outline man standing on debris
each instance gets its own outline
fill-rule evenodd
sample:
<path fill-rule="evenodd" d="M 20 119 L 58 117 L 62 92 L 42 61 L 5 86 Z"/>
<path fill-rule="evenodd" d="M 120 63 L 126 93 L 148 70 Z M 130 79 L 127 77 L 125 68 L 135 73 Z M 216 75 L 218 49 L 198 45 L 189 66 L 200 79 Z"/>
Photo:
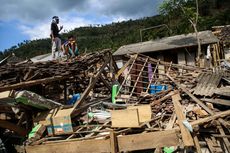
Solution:
<path fill-rule="evenodd" d="M 60 29 L 58 28 L 59 20 L 58 16 L 53 16 L 51 26 L 51 32 L 52 48 L 52 58 L 54 61 L 55 57 L 55 51 L 56 51 L 60 52 L 57 54 L 60 54 L 61 50 L 61 41 L 59 33 L 62 30 L 63 26 L 60 26 Z"/>

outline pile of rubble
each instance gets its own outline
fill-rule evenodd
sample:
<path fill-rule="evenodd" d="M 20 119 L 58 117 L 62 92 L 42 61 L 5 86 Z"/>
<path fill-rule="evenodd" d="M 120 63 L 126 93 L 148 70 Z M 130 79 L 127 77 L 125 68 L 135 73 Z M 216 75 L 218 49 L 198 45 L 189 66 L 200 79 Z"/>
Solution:
<path fill-rule="evenodd" d="M 212 27 L 213 30 L 215 35 L 217 36 L 224 45 L 224 47 L 228 47 L 229 49 L 230 45 L 230 40 L 229 42 L 230 38 L 230 25 L 225 25 L 227 26 L 216 26 Z"/>
<path fill-rule="evenodd" d="M 27 138 L 24 142 L 23 148 L 27 153 L 48 152 L 128 152 L 136 151 L 153 152 L 174 152 L 178 151 L 195 152 L 230 152 L 229 134 L 230 120 L 230 102 L 229 98 L 230 92 L 229 80 L 230 76 L 229 72 L 220 68 L 207 69 L 164 62 L 144 55 L 133 55 L 123 57 L 126 61 L 123 67 L 119 68 L 108 50 L 101 52 L 77 57 L 74 61 L 70 62 L 57 63 L 49 62 L 37 64 L 33 63 L 22 63 L 0 67 L 0 81 L 2 94 L 0 100 L 1 114 L 6 116 L 0 120 L 0 126 L 3 132 L 3 136 L 13 137 L 20 135 L 20 138 Z"/>

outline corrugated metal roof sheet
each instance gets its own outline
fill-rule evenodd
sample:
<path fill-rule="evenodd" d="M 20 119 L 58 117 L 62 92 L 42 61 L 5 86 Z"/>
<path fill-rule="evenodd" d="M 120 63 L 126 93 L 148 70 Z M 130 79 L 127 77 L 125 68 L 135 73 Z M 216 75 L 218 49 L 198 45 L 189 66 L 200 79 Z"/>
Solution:
<path fill-rule="evenodd" d="M 172 49 L 181 48 L 191 46 L 195 46 L 197 45 L 197 41 L 195 33 L 192 33 L 188 34 L 178 35 L 161 39 L 157 40 L 150 41 L 137 43 L 123 46 L 118 49 L 113 55 L 120 55 L 137 53 L 141 53 L 150 52 L 167 50 Z M 211 31 L 203 31 L 198 33 L 202 45 L 206 44 L 210 44 L 214 43 L 219 42 L 218 38 L 217 37 L 213 35 Z"/>
<path fill-rule="evenodd" d="M 212 73 L 202 73 L 198 76 L 197 81 L 198 81 L 197 85 L 194 90 L 194 93 L 192 94 L 196 95 L 207 96 L 212 96 L 217 88 L 217 87 L 219 84 L 222 77 L 222 73 L 216 72 Z"/>
<path fill-rule="evenodd" d="M 34 57 L 30 59 L 32 62 L 37 63 L 35 62 L 40 62 L 51 61 L 52 60 L 52 56 L 51 53 L 47 53 L 49 54 L 45 54 Z M 55 51 L 55 56 L 57 57 L 61 56 L 59 57 L 64 57 L 63 53 L 61 51 L 60 53 L 56 52 Z"/>

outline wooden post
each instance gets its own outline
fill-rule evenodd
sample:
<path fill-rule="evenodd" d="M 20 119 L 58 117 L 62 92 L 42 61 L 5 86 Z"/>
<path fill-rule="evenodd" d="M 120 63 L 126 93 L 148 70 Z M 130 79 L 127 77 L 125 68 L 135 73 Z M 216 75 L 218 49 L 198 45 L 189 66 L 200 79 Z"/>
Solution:
<path fill-rule="evenodd" d="M 111 153 L 117 153 L 118 151 L 118 149 L 117 138 L 115 133 L 112 129 L 110 132 L 110 143 Z"/>
<path fill-rule="evenodd" d="M 160 74 L 159 77 L 159 78 L 163 78 L 163 75 L 161 74 L 165 74 L 165 66 L 163 65 L 158 65 L 158 73 Z M 164 57 L 161 53 L 160 56 L 159 54 L 157 58 L 162 61 L 164 61 Z"/>

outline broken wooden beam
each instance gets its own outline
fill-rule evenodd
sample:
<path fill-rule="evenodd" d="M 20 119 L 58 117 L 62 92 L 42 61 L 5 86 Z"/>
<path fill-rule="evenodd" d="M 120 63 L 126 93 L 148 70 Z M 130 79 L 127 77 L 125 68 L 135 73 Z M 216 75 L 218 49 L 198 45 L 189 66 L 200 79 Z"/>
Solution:
<path fill-rule="evenodd" d="M 194 144 L 191 134 L 188 129 L 184 126 L 183 121 L 187 119 L 186 118 L 182 111 L 183 110 L 181 105 L 180 102 L 181 98 L 179 94 L 175 94 L 177 95 L 172 95 L 172 99 L 176 115 L 177 115 L 178 122 L 181 132 L 182 138 L 184 145 L 185 146 L 187 147 L 194 146 Z"/>
<path fill-rule="evenodd" d="M 215 104 L 223 105 L 228 106 L 230 106 L 230 100 L 226 100 L 218 98 L 214 99 L 208 98 L 203 98 L 200 100 L 208 102 Z"/>
<path fill-rule="evenodd" d="M 68 77 L 60 76 L 56 76 L 52 77 L 41 79 L 29 81 L 17 83 L 15 84 L 5 86 L 1 86 L 0 88 L 0 92 L 14 89 L 22 88 L 31 86 L 40 84 L 44 84 L 56 81 L 62 80 L 67 78 Z"/>
<path fill-rule="evenodd" d="M 190 123 L 192 126 L 201 125 L 206 123 L 217 119 L 223 117 L 230 115 L 230 110 L 225 111 L 221 112 L 215 114 L 208 117 L 203 118 L 193 121 Z"/>

